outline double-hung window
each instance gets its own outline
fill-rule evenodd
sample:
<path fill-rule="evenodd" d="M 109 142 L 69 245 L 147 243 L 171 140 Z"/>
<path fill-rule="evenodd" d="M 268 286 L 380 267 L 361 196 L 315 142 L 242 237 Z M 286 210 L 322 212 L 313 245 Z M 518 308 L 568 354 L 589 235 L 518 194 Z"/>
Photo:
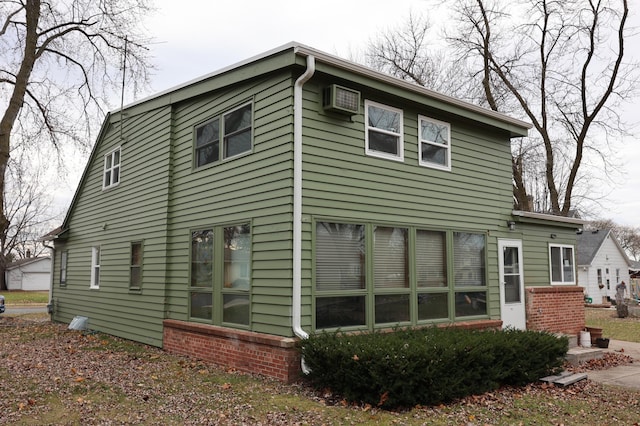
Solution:
<path fill-rule="evenodd" d="M 248 103 L 212 119 L 195 127 L 195 163 L 196 167 L 200 167 L 210 164 L 248 152 L 252 149 L 252 124 L 253 126 L 252 104 Z"/>
<path fill-rule="evenodd" d="M 445 170 L 451 170 L 450 157 L 451 159 L 450 136 L 450 125 L 446 123 L 422 116 L 419 116 L 419 138 L 420 150 L 419 165 Z"/>
<path fill-rule="evenodd" d="M 250 265 L 251 243 L 251 232 L 249 223 L 231 226 L 220 226 L 191 232 L 191 272 L 190 295 L 190 318 L 212 322 L 217 325 L 224 324 L 239 326 L 249 326 L 250 320 L 250 304 L 251 272 Z"/>
<path fill-rule="evenodd" d="M 100 269 L 101 255 L 101 251 L 99 246 L 92 247 L 91 262 L 91 271 L 90 284 L 90 288 L 94 289 L 98 289 L 100 286 Z"/>
<path fill-rule="evenodd" d="M 550 260 L 551 284 L 575 284 L 574 253 L 574 247 L 570 245 L 552 245 L 549 246 Z"/>
<path fill-rule="evenodd" d="M 66 251 L 62 251 L 60 259 L 60 285 L 64 285 L 66 284 L 67 274 L 67 265 L 68 251 L 64 250 Z"/>
<path fill-rule="evenodd" d="M 403 134 L 403 114 L 402 110 L 370 101 L 365 101 L 365 121 L 366 125 L 365 132 L 366 154 L 372 156 L 380 157 L 398 161 L 403 161 L 404 157 Z"/>
<path fill-rule="evenodd" d="M 142 242 L 132 242 L 131 245 L 130 270 L 130 289 L 140 289 L 142 282 L 142 264 L 143 246 Z"/>
<path fill-rule="evenodd" d="M 120 180 L 121 154 L 121 148 L 119 147 L 105 155 L 104 159 L 103 182 L 103 189 L 111 188 L 119 184 Z"/>

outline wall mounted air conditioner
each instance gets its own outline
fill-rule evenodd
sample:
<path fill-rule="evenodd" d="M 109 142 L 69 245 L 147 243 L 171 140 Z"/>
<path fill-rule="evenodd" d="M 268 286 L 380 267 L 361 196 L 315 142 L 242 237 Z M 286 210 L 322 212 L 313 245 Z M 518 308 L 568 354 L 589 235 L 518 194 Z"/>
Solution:
<path fill-rule="evenodd" d="M 358 114 L 360 102 L 360 92 L 341 86 L 334 84 L 327 87 L 323 91 L 323 107 L 325 110 L 347 115 L 353 115 Z"/>

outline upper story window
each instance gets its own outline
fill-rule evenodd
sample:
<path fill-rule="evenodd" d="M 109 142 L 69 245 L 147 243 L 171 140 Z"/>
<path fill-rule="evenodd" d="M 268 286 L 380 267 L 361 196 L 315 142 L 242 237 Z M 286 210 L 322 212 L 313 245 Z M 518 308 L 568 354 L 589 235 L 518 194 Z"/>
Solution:
<path fill-rule="evenodd" d="M 550 255 L 551 284 L 575 284 L 574 255 L 574 247 L 570 245 L 549 245 Z"/>
<path fill-rule="evenodd" d="M 248 103 L 204 123 L 195 128 L 195 159 L 196 167 L 200 167 L 205 165 L 236 156 L 249 151 L 252 149 L 252 104 Z"/>
<path fill-rule="evenodd" d="M 402 110 L 369 101 L 365 101 L 365 117 L 366 129 L 365 133 L 366 151 L 367 155 L 375 156 L 399 161 L 403 161 L 404 157 L 403 140 L 403 114 Z"/>
<path fill-rule="evenodd" d="M 422 116 L 419 116 L 419 123 L 420 153 L 419 165 L 445 170 L 451 170 L 450 157 L 451 153 L 450 144 L 450 124 L 442 122 Z"/>
<path fill-rule="evenodd" d="M 104 161 L 103 184 L 103 190 L 117 185 L 120 181 L 121 152 L 121 148 L 119 147 L 104 156 Z"/>

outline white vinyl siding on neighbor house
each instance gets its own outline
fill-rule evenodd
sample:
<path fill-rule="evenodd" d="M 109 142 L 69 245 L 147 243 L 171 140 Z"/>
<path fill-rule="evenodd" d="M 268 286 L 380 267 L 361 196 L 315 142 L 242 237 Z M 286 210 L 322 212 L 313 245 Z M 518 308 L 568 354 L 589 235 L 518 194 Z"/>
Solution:
<path fill-rule="evenodd" d="M 404 145 L 403 114 L 402 110 L 381 104 L 366 100 L 365 103 L 365 136 L 366 154 L 372 156 L 399 161 L 404 161 Z"/>
<path fill-rule="evenodd" d="M 550 265 L 551 277 L 551 284 L 560 285 L 571 285 L 576 284 L 575 273 L 574 247 L 569 245 L 558 245 L 550 244 L 549 247 Z"/>
<path fill-rule="evenodd" d="M 120 180 L 121 158 L 121 149 L 122 148 L 118 147 L 104 156 L 104 161 L 103 184 L 103 189 L 111 188 L 119 184 Z"/>
<path fill-rule="evenodd" d="M 419 153 L 419 164 L 423 166 L 450 171 L 451 167 L 450 124 L 422 116 L 419 116 L 419 142 L 420 146 Z"/>

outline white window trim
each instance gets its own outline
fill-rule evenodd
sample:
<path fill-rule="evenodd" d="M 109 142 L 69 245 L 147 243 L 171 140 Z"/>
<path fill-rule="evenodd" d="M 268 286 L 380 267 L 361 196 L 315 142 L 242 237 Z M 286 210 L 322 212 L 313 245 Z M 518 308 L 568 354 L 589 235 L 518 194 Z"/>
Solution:
<path fill-rule="evenodd" d="M 365 99 L 365 149 L 366 155 L 381 158 L 402 162 L 404 161 L 404 131 L 403 110 L 386 105 L 371 101 Z M 399 137 L 398 144 L 398 155 L 393 155 L 378 151 L 369 149 L 369 129 L 370 129 L 368 117 L 369 113 L 368 110 L 369 106 L 373 106 L 394 112 L 399 113 L 400 128 L 398 133 L 396 133 L 374 127 L 370 127 L 378 132 Z"/>
<path fill-rule="evenodd" d="M 548 252 L 549 260 L 549 276 L 551 285 L 576 285 L 577 283 L 575 258 L 576 252 L 575 254 L 576 249 L 574 245 L 562 244 L 549 244 Z M 573 271 L 572 273 L 573 277 L 572 281 L 553 281 L 553 274 L 552 267 L 553 269 L 552 260 L 552 256 L 551 254 L 552 248 L 560 248 L 562 254 L 562 249 L 567 248 L 572 248 L 572 267 Z M 564 272 L 562 272 L 563 278 L 564 279 Z"/>
<path fill-rule="evenodd" d="M 103 169 L 102 180 L 103 190 L 112 188 L 119 185 L 121 181 L 122 177 L 122 156 L 121 145 L 112 150 L 104 156 L 103 165 Z M 111 177 L 109 185 L 105 185 L 105 176 L 108 171 L 112 172 L 111 173 Z M 115 166 L 113 161 L 113 157 L 116 152 L 119 152 L 119 162 L 117 166 Z M 113 171 L 117 168 L 118 170 L 118 181 L 113 184 Z M 113 165 L 109 168 L 107 168 L 107 158 L 111 156 L 111 163 Z"/>
<path fill-rule="evenodd" d="M 418 118 L 418 136 L 419 142 L 418 153 L 419 165 L 431 168 L 447 171 L 451 171 L 451 128 L 450 123 L 445 122 L 433 119 L 425 116 L 419 115 Z M 442 165 L 422 160 L 422 144 L 424 143 L 440 147 L 444 147 L 440 144 L 437 144 L 432 141 L 422 139 L 421 128 L 422 130 L 422 121 L 425 121 L 440 125 L 447 127 L 448 131 L 447 145 L 446 146 L 447 154 L 446 165 Z"/>
<path fill-rule="evenodd" d="M 100 261 L 101 253 L 100 246 L 93 246 L 91 254 L 91 264 L 90 287 L 92 289 L 99 289 L 100 285 L 100 267 L 101 259 Z M 98 273 L 97 278 L 98 278 L 96 281 L 96 273 L 95 275 L 96 268 Z"/>

